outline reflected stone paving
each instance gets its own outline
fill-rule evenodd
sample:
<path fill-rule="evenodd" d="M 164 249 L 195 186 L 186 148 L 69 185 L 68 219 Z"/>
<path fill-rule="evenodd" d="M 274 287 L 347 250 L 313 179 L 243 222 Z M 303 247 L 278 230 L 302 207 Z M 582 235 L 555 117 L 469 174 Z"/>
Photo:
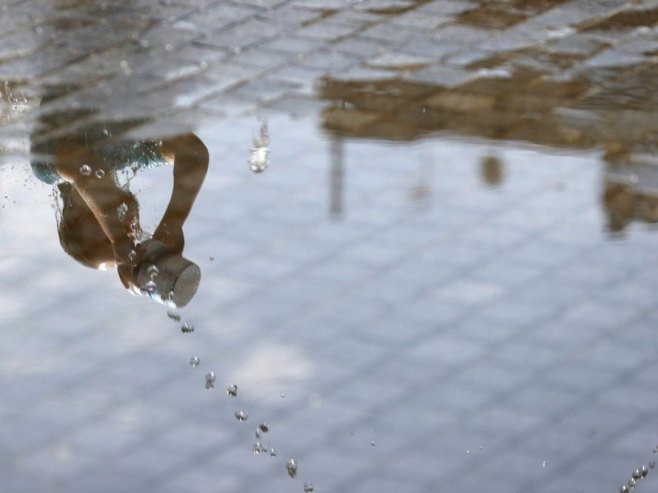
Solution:
<path fill-rule="evenodd" d="M 0 304 L 0 467 L 2 493 L 157 491 L 416 493 L 431 491 L 543 492 L 655 490 L 658 438 L 657 277 L 652 268 L 658 245 L 658 170 L 654 124 L 658 11 L 651 2 L 567 1 L 511 2 L 374 0 L 101 2 L 9 0 L 0 9 L 0 95 L 2 99 L 0 134 L 0 271 L 5 282 Z M 179 312 L 126 293 L 114 271 L 98 272 L 76 263 L 59 246 L 54 189 L 32 177 L 27 154 L 51 151 L 49 145 L 93 134 L 95 128 L 111 129 L 110 142 L 194 131 L 210 152 L 210 169 L 185 226 L 185 254 L 202 268 L 202 285 L 190 305 Z M 153 231 L 171 194 L 171 168 L 142 169 L 130 182 L 145 230 Z"/>

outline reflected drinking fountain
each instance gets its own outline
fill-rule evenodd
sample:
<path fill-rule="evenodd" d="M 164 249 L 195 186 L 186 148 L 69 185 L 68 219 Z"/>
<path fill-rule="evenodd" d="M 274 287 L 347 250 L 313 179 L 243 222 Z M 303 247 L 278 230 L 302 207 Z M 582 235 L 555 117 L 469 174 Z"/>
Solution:
<path fill-rule="evenodd" d="M 181 254 L 173 252 L 162 243 L 156 240 L 150 239 L 140 244 L 139 247 L 143 253 L 141 261 L 137 264 L 134 270 L 134 279 L 136 283 L 133 291 L 137 294 L 144 294 L 156 301 L 173 308 L 181 308 L 187 305 L 197 292 L 201 277 L 201 271 L 198 265 L 182 256 Z"/>

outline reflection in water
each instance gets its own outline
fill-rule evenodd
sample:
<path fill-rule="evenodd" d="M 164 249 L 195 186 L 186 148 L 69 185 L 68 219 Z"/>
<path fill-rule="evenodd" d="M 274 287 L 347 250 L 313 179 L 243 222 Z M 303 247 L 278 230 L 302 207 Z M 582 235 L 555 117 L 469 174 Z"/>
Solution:
<path fill-rule="evenodd" d="M 32 135 L 32 171 L 42 181 L 56 186 L 61 204 L 58 216 L 58 232 L 62 248 L 75 260 L 88 267 L 104 270 L 109 267 L 116 267 L 122 284 L 133 293 L 146 295 L 159 302 L 174 307 L 184 307 L 195 294 L 200 280 L 200 268 L 183 256 L 184 240 L 183 227 L 206 175 L 209 157 L 206 147 L 194 134 L 188 134 L 164 139 L 131 140 L 113 137 L 135 124 L 92 124 L 59 137 L 51 132 L 58 130 L 61 119 L 74 120 L 76 115 L 66 112 L 43 117 L 40 128 Z M 138 200 L 129 189 L 129 180 L 122 184 L 120 178 L 121 173 L 136 173 L 164 165 L 173 165 L 173 190 L 161 220 L 152 235 L 143 230 L 140 224 Z"/>
<path fill-rule="evenodd" d="M 544 471 L 580 471 L 578 461 L 595 448 L 609 450 L 613 441 L 590 442 L 589 425 L 597 426 L 596 415 L 578 413 L 581 399 L 591 406 L 584 411 L 609 408 L 593 390 L 602 374 L 626 383 L 636 368 L 654 355 L 640 352 L 635 340 L 648 340 L 643 332 L 613 339 L 606 326 L 623 324 L 646 311 L 644 305 L 634 312 L 635 294 L 613 293 L 599 274 L 596 259 L 607 259 L 604 247 L 598 255 L 577 250 L 568 237 L 565 249 L 574 262 L 552 262 L 564 253 L 542 237 L 562 234 L 549 226 L 531 236 L 523 229 L 535 220 L 533 212 L 560 201 L 542 196 L 543 202 L 504 192 L 514 210 L 499 201 L 502 194 L 482 194 L 480 189 L 443 175 L 436 193 L 454 192 L 450 200 L 435 200 L 442 208 L 412 219 L 388 202 L 389 185 L 399 192 L 398 163 L 385 162 L 392 153 L 372 146 L 372 160 L 380 166 L 347 170 L 348 136 L 411 140 L 439 131 L 574 149 L 618 148 L 618 155 L 635 152 L 639 126 L 616 123 L 617 112 L 601 112 L 607 94 L 619 94 L 624 87 L 575 79 L 548 81 L 545 73 L 493 66 L 518 54 L 494 53 L 481 67 L 467 67 L 488 74 L 510 74 L 509 79 L 472 78 L 457 88 L 410 82 L 348 82 L 328 99 L 338 102 L 324 113 L 326 128 L 332 130 L 330 212 L 334 218 L 343 218 L 346 182 L 352 173 L 356 197 L 371 191 L 373 204 L 383 204 L 372 216 L 328 228 L 307 216 L 308 208 L 273 208 L 263 215 L 263 202 L 251 203 L 239 187 L 227 191 L 237 219 L 221 235 L 211 228 L 199 231 L 216 249 L 236 244 L 235 271 L 226 276 L 228 289 L 216 289 L 191 337 L 211 350 L 221 345 L 203 327 L 218 327 L 227 343 L 216 373 L 191 369 L 214 358 L 197 347 L 179 356 L 201 388 L 201 379 L 209 391 L 227 384 L 231 366 L 242 387 L 226 386 L 229 402 L 236 404 L 227 418 L 247 420 L 247 407 L 254 422 L 264 410 L 253 403 L 253 381 L 270 394 L 277 381 L 300 381 L 316 366 L 323 369 L 308 407 L 290 404 L 284 413 L 268 417 L 282 436 L 287 429 L 294 438 L 310 435 L 308 448 L 294 446 L 302 461 L 302 474 L 313 473 L 313 460 L 324 479 L 316 481 L 321 491 L 394 491 L 397 485 L 419 491 L 450 482 L 476 478 L 482 483 L 453 485 L 454 490 L 475 491 L 490 479 L 518 471 L 518 491 L 540 491 Z M 172 24 L 184 30 L 145 32 L 146 20 L 130 7 L 148 12 L 144 2 L 56 1 L 60 12 L 42 29 L 40 42 L 73 26 L 92 26 L 94 34 L 55 49 L 76 59 L 86 45 L 102 51 L 108 42 L 122 45 L 100 61 L 87 56 L 79 88 L 72 84 L 59 97 L 45 98 L 39 127 L 32 135 L 33 170 L 45 182 L 53 184 L 62 202 L 57 226 L 63 248 L 77 261 L 94 268 L 116 265 L 122 282 L 133 290 L 182 307 L 195 292 L 199 268 L 183 257 L 183 224 L 207 172 L 207 150 L 192 133 L 167 139 L 124 140 L 124 132 L 139 123 L 126 121 L 144 114 L 161 114 L 178 95 L 175 74 L 197 74 L 196 60 L 208 54 L 199 48 L 225 36 L 228 46 L 212 52 L 221 60 L 227 54 L 226 72 L 241 72 L 231 26 L 201 11 L 199 16 L 177 15 Z M 656 221 L 655 195 L 648 185 L 656 174 L 654 166 L 610 162 L 606 166 L 603 199 L 613 230 L 620 231 L 636 218 L 648 222 Z M 174 165 L 174 189 L 162 220 L 152 236 L 141 229 L 138 200 L 122 176 L 157 166 Z M 442 10 L 461 3 L 471 6 L 454 18 L 462 25 L 500 30 L 566 1 L 435 2 Z M 447 162 L 480 161 L 474 172 L 486 186 L 499 187 L 523 159 L 505 154 L 505 163 L 498 156 L 454 150 Z M 215 428 L 194 417 L 183 407 L 161 429 L 176 423 L 177 442 L 185 441 L 202 460 L 227 446 L 223 439 L 203 442 L 189 433 L 197 425 L 202 438 L 211 436 Z M 336 28 L 348 21 L 411 12 L 425 0 L 365 2 L 349 12 L 323 14 Z M 265 46 L 266 27 L 276 25 L 276 8 L 250 18 L 256 11 L 238 3 L 227 6 L 246 38 Z M 434 198 L 433 161 L 420 162 L 411 187 L 411 200 L 419 207 L 427 207 Z M 367 457 L 361 449 L 342 451 L 340 435 L 355 428 L 387 433 Z M 267 126 L 254 141 L 249 166 L 255 173 L 266 169 L 269 157 Z M 392 54 L 370 65 L 381 69 L 388 63 L 401 73 L 414 70 L 425 58 Z M 271 188 L 266 208 L 295 203 L 298 194 Z M 198 484 L 186 471 L 191 462 L 162 467 L 174 472 L 156 473 L 160 483 L 177 476 Z M 147 358 L 131 358 L 117 365 L 142 375 L 154 348 L 146 344 Z M 585 427 L 587 434 L 576 436 L 578 454 L 562 457 L 563 438 Z M 254 355 L 239 365 L 228 333 L 245 343 L 244 353 Z M 284 227 L 288 213 L 308 224 L 308 235 Z M 227 490 L 253 491 L 263 484 L 248 471 L 245 483 Z M 399 48 L 428 51 L 436 45 L 423 46 L 421 29 L 413 30 L 420 37 Z M 277 453 L 260 441 L 268 427 L 260 424 L 254 453 Z M 116 19 L 114 41 L 95 19 Z M 641 388 L 627 387 L 640 407 L 649 380 Z M 403 19 L 407 25 L 421 24 L 431 9 Z M 271 338 L 288 341 L 285 345 L 266 344 L 254 350 L 253 341 Z M 169 71 L 176 65 L 160 57 L 165 52 L 190 65 Z M 169 314 L 184 334 L 194 331 L 177 314 Z M 555 224 L 582 208 L 561 208 Z M 441 444 L 427 443 L 427 432 L 448 437 Z M 161 434 L 152 429 L 135 435 L 142 442 Z M 223 87 L 219 69 L 204 83 Z M 364 485 L 361 479 L 392 479 L 391 484 Z M 222 300 L 227 294 L 241 301 L 227 310 Z M 619 422 L 617 409 L 597 423 Z M 624 412 L 630 407 L 622 398 L 610 398 Z M 293 181 L 294 191 L 307 192 L 305 181 Z M 288 475 L 297 476 L 297 462 L 287 462 Z M 185 2 L 158 2 L 162 8 L 172 3 L 184 13 Z M 322 158 L 311 147 L 304 162 Z M 149 329 L 140 312 L 137 333 Z M 333 489 L 321 481 L 343 476 Z M 146 47 L 164 43 L 164 50 L 149 52 Z M 57 113 L 58 103 L 69 104 L 69 112 Z M 554 457 L 545 445 L 560 442 Z M 584 297 L 569 290 L 573 285 L 589 294 Z M 165 397 L 168 408 L 174 401 L 186 401 L 175 396 Z M 190 43 L 205 28 L 209 37 Z M 584 363 L 584 376 L 569 363 Z M 602 326 L 600 330 L 579 330 L 581 325 Z M 223 145 L 227 136 L 212 129 Z M 321 241 L 328 233 L 341 241 Z M 634 470 L 633 482 L 647 469 Z M 124 123 L 102 123 L 115 116 Z M 247 172 L 240 149 L 240 171 Z M 70 111 L 71 105 L 82 101 L 79 111 Z M 304 492 L 314 491 L 310 483 L 303 483 Z M 628 340 L 631 348 L 626 354 L 621 347 Z M 196 97 L 212 93 L 201 87 Z M 53 68 L 64 68 L 66 60 L 55 63 Z M 313 61 L 313 54 L 294 61 Z M 456 449 L 468 450 L 460 460 Z M 642 135 L 642 142 L 651 142 L 651 135 Z M 611 427 L 616 434 L 626 423 Z M 48 62 L 37 73 L 48 73 Z M 94 100 L 106 94 L 105 104 Z M 472 461 L 479 460 L 477 476 Z"/>
<path fill-rule="evenodd" d="M 650 99 L 645 86 L 653 87 L 658 79 L 658 69 L 643 65 L 633 69 L 633 77 L 623 77 L 612 71 L 592 71 L 586 75 L 568 80 L 553 80 L 541 71 L 518 68 L 506 77 L 474 77 L 459 85 L 452 87 L 410 81 L 385 79 L 381 80 L 349 81 L 327 78 L 320 86 L 321 95 L 331 103 L 322 114 L 324 128 L 335 138 L 354 138 L 414 141 L 440 131 L 504 141 L 514 140 L 569 150 L 597 149 L 602 151 L 605 166 L 602 205 L 607 217 L 607 228 L 612 234 L 621 233 L 634 219 L 652 224 L 658 222 L 658 166 L 652 157 L 658 144 L 651 107 L 639 106 L 637 102 Z M 492 187 L 500 186 L 505 178 L 504 163 L 495 155 L 483 157 L 480 163 L 480 175 L 483 183 Z M 492 58 L 487 64 L 505 62 Z M 638 87 L 638 77 L 645 83 Z"/>
<path fill-rule="evenodd" d="M 623 161 L 607 161 L 605 170 L 602 200 L 607 219 L 609 231 L 614 234 L 622 233 L 634 220 L 650 224 L 658 223 L 658 165 L 652 162 L 632 160 L 628 158 Z"/>
<path fill-rule="evenodd" d="M 250 153 L 249 164 L 251 171 L 255 173 L 261 173 L 266 170 L 269 164 L 269 145 L 270 141 L 269 136 L 269 131 L 267 121 L 263 121 L 260 127 L 259 134 L 253 140 L 253 146 Z"/>
<path fill-rule="evenodd" d="M 480 163 L 480 175 L 483 183 L 492 187 L 497 187 L 501 185 L 504 179 L 504 162 L 499 158 L 492 155 L 488 155 L 483 158 Z"/>
<path fill-rule="evenodd" d="M 329 199 L 330 207 L 330 217 L 335 220 L 342 219 L 344 208 L 344 184 L 345 180 L 344 145 L 343 139 L 337 138 L 331 140 L 330 155 L 331 159 L 330 178 L 330 195 Z"/>
<path fill-rule="evenodd" d="M 434 165 L 433 156 L 429 159 L 421 161 L 418 171 L 411 186 L 410 195 L 411 201 L 420 209 L 428 209 L 431 203 L 432 189 L 432 185 L 434 178 Z"/>

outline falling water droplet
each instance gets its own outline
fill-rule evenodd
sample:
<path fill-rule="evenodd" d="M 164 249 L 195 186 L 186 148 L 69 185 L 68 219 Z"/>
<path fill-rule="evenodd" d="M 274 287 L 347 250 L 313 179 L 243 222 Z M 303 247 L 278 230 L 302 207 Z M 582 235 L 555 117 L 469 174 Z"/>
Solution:
<path fill-rule="evenodd" d="M 650 461 L 649 463 L 649 467 L 650 469 L 654 469 L 656 465 L 656 462 L 654 461 Z"/>
<path fill-rule="evenodd" d="M 215 257 L 213 256 L 209 256 L 209 260 L 212 261 L 216 260 L 215 259 Z"/>
<path fill-rule="evenodd" d="M 171 311 L 167 311 L 167 316 L 171 319 L 177 322 L 180 322 L 181 320 L 181 316 L 177 313 Z"/>
<path fill-rule="evenodd" d="M 100 179 L 104 178 L 105 174 L 105 171 L 101 169 L 97 169 L 95 173 L 96 178 Z"/>
<path fill-rule="evenodd" d="M 249 166 L 252 172 L 257 173 L 261 173 L 267 169 L 269 162 L 269 142 L 270 144 L 268 126 L 265 120 L 261 125 L 259 134 L 253 141 L 253 145 L 249 159 Z"/>
<path fill-rule="evenodd" d="M 622 485 L 619 491 L 619 493 L 629 493 L 629 489 L 627 485 Z"/>
<path fill-rule="evenodd" d="M 298 466 L 295 460 L 293 459 L 289 459 L 286 464 L 286 467 L 288 474 L 291 478 L 295 478 L 297 475 L 298 470 Z"/>
<path fill-rule="evenodd" d="M 272 448 L 271 447 L 269 451 L 270 455 L 270 456 L 274 457 L 278 454 L 277 453 L 276 449 Z"/>
<path fill-rule="evenodd" d="M 235 417 L 238 421 L 243 422 L 247 420 L 248 418 L 248 413 L 244 411 L 240 410 L 241 411 L 236 411 L 234 414 Z"/>
<path fill-rule="evenodd" d="M 634 478 L 630 478 L 627 484 L 629 488 L 630 489 L 634 489 L 637 483 L 635 479 Z"/>
<path fill-rule="evenodd" d="M 269 426 L 265 423 L 261 423 L 258 428 L 260 432 L 267 433 L 269 432 Z"/>
<path fill-rule="evenodd" d="M 92 171 L 91 167 L 87 164 L 84 164 L 80 166 L 79 171 L 81 175 L 86 176 L 90 176 Z"/>
<path fill-rule="evenodd" d="M 263 448 L 264 448 L 261 442 L 259 441 L 258 441 L 253 445 L 252 449 L 252 453 L 253 451 L 254 455 L 258 455 L 263 452 Z M 266 447 L 265 450 L 267 450 Z"/>
<path fill-rule="evenodd" d="M 190 359 L 190 364 L 192 367 L 196 367 L 199 366 L 200 362 L 200 358 L 196 356 L 195 356 Z"/>
<path fill-rule="evenodd" d="M 640 471 L 642 478 L 646 478 L 648 474 L 649 471 L 648 471 L 647 467 L 643 465 L 640 470 Z"/>
<path fill-rule="evenodd" d="M 547 461 L 544 460 L 542 463 L 542 468 L 546 468 L 547 464 Z"/>
<path fill-rule="evenodd" d="M 633 479 L 637 480 L 641 478 L 641 473 L 639 469 L 635 469 L 637 470 L 633 471 L 632 476 Z"/>
<path fill-rule="evenodd" d="M 303 491 L 306 493 L 310 493 L 314 491 L 314 488 L 312 484 L 310 483 L 306 483 L 305 482 Z"/>
<path fill-rule="evenodd" d="M 147 273 L 149 277 L 151 280 L 155 279 L 158 275 L 159 274 L 159 270 L 157 266 L 153 265 L 152 265 L 147 269 Z"/>
<path fill-rule="evenodd" d="M 257 428 L 255 432 L 255 437 L 258 439 L 260 439 L 262 435 L 262 434 L 259 428 Z"/>
<path fill-rule="evenodd" d="M 209 390 L 210 389 L 214 388 L 215 380 L 216 378 L 214 372 L 211 372 L 207 374 L 205 378 L 206 380 L 205 384 L 205 388 Z"/>
<path fill-rule="evenodd" d="M 186 334 L 194 332 L 194 326 L 191 325 L 187 323 L 183 323 L 181 327 L 181 332 Z"/>
<path fill-rule="evenodd" d="M 376 443 L 373 439 L 370 443 L 370 444 L 373 448 L 376 444 Z"/>

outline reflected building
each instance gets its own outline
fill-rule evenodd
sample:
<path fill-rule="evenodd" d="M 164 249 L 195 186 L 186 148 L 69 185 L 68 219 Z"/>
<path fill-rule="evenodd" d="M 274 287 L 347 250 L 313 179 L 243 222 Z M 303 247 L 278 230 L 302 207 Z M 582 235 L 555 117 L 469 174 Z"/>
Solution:
<path fill-rule="evenodd" d="M 633 218 L 652 223 L 657 213 L 654 196 L 658 179 L 658 167 L 650 163 L 658 145 L 658 136 L 654 124 L 658 103 L 655 89 L 658 85 L 658 67 L 647 62 L 620 70 L 590 69 L 561 80 L 551 76 L 548 70 L 534 70 L 502 60 L 490 59 L 475 65 L 473 76 L 460 84 L 444 85 L 398 79 L 366 80 L 343 80 L 326 77 L 319 86 L 320 95 L 330 103 L 321 115 L 324 129 L 336 138 L 379 139 L 402 142 L 412 142 L 441 132 L 491 140 L 526 142 L 560 150 L 601 150 L 604 169 L 602 205 L 608 217 L 610 232 L 621 231 Z M 496 156 L 485 156 L 480 163 L 481 180 L 489 186 L 499 186 L 504 179 L 504 165 Z M 506 72 L 491 72 L 498 62 L 506 66 Z"/>

